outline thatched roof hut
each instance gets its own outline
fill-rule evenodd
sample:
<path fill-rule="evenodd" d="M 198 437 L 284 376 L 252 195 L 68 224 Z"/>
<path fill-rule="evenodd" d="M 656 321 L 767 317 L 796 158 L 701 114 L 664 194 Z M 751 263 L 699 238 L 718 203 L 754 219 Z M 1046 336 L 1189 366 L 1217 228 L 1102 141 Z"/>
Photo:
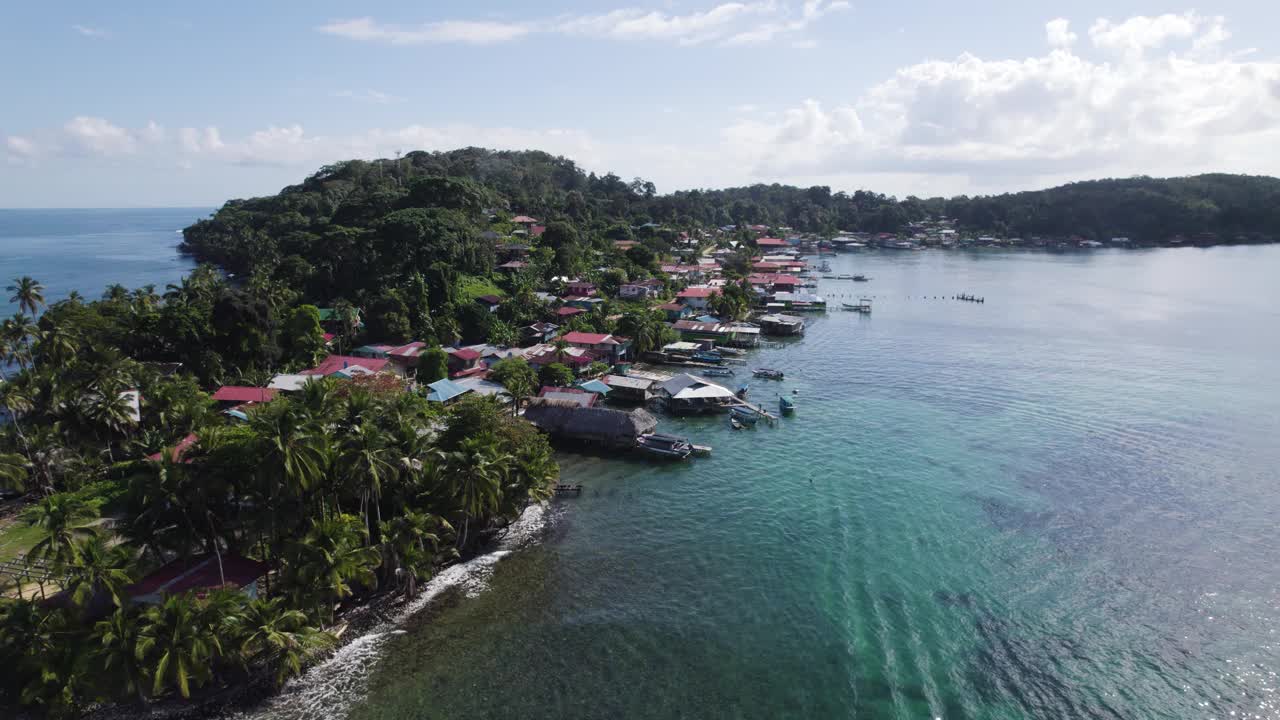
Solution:
<path fill-rule="evenodd" d="M 523 417 L 540 429 L 558 438 L 577 440 L 610 447 L 632 447 L 640 435 L 653 432 L 658 424 L 653 415 L 642 409 L 627 411 L 596 407 L 585 408 L 576 403 L 546 398 L 537 398 L 530 401 Z"/>

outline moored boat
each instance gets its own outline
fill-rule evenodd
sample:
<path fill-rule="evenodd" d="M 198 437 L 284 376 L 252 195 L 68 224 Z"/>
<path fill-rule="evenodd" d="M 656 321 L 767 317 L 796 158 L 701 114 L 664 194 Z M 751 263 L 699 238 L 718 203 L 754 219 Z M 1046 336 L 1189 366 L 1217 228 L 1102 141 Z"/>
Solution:
<path fill-rule="evenodd" d="M 795 409 L 795 403 L 791 398 L 784 396 L 779 396 L 779 409 L 782 414 L 792 414 Z"/>
<path fill-rule="evenodd" d="M 702 370 L 700 374 L 707 376 L 724 377 L 733 376 L 735 372 L 731 369 L 723 368 L 711 368 Z"/>
<path fill-rule="evenodd" d="M 636 441 L 637 448 L 652 455 L 673 459 L 686 459 L 693 451 L 693 446 L 687 439 L 670 435 L 655 433 L 641 435 Z"/>
<path fill-rule="evenodd" d="M 735 417 L 731 414 L 729 420 L 732 429 L 736 430 L 740 430 L 743 428 L 743 424 Z"/>
<path fill-rule="evenodd" d="M 746 408 L 738 407 L 733 407 L 730 411 L 730 417 L 744 423 L 754 425 L 759 419 L 759 415 L 754 411 Z"/>
<path fill-rule="evenodd" d="M 736 396 L 741 399 L 745 399 L 748 393 L 749 389 L 749 384 L 745 382 L 740 384 L 736 392 Z"/>
<path fill-rule="evenodd" d="M 760 377 L 765 379 L 782 380 L 784 379 L 784 375 L 783 371 L 769 368 L 757 368 L 753 373 L 755 377 Z"/>
<path fill-rule="evenodd" d="M 852 276 L 852 279 L 857 282 L 866 282 L 870 279 L 864 275 L 858 274 Z"/>

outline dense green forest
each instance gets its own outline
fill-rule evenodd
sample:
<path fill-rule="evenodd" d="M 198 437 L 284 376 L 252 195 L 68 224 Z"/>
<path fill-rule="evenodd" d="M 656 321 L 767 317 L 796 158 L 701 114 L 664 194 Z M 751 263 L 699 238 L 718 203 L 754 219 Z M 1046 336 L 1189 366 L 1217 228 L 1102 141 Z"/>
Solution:
<path fill-rule="evenodd" d="M 898 232 L 908 223 L 933 216 L 955 218 L 963 231 L 979 234 L 1099 239 L 1121 236 L 1152 245 L 1177 236 L 1214 235 L 1217 242 L 1266 241 L 1280 238 L 1280 179 L 1220 174 L 1168 179 L 1138 178 L 1079 182 L 1051 189 L 993 196 L 899 199 L 871 192 L 834 193 L 826 186 L 799 188 L 774 184 L 719 190 L 691 190 L 659 196 L 652 182 L 584 172 L 569 160 L 539 152 L 496 152 L 472 148 L 442 153 L 414 152 L 396 160 L 350 161 L 329 166 L 274 196 L 229 202 L 212 217 L 186 230 L 184 248 L 196 257 L 242 273 L 266 266 L 295 286 L 347 294 L 399 262 L 398 275 L 415 269 L 425 274 L 432 263 L 443 262 L 461 272 L 481 272 L 491 266 L 493 242 L 475 242 L 478 231 L 489 227 L 481 216 L 485 210 L 532 215 L 545 222 L 563 221 L 582 242 L 599 246 L 605 240 L 631 238 L 635 228 L 651 223 L 676 231 L 754 223 L 828 235 L 839 231 Z M 454 198 L 446 207 L 439 204 L 446 194 Z"/>

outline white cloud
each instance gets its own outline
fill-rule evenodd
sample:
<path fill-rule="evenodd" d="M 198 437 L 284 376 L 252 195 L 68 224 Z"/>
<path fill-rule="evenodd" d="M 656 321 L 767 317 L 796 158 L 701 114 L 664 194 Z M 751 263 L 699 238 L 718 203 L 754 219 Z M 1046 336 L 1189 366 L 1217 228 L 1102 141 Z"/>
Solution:
<path fill-rule="evenodd" d="M 1047 55 L 1019 60 L 988 60 L 966 53 L 951 61 L 931 61 L 905 67 L 855 100 L 829 110 L 813 99 L 771 121 L 739 120 L 724 132 L 726 143 L 749 161 L 758 177 L 833 175 L 852 172 L 913 172 L 1025 178 L 1075 173 L 1086 175 L 1195 172 L 1212 169 L 1263 172 L 1280 162 L 1280 61 L 1244 61 L 1240 55 L 1222 55 L 1219 45 L 1229 36 L 1220 18 L 1169 16 L 1133 18 L 1117 23 L 1100 19 L 1090 30 L 1091 43 L 1106 57 L 1096 60 L 1069 49 L 1070 30 L 1064 21 L 1045 25 L 1053 48 Z M 1148 57 L 1143 50 L 1165 46 L 1166 54 Z"/>
<path fill-rule="evenodd" d="M 1192 11 L 1182 15 L 1166 14 L 1154 17 L 1137 16 L 1116 24 L 1105 18 L 1097 19 L 1089 30 L 1090 39 L 1096 47 L 1105 49 L 1138 52 L 1161 47 L 1170 40 L 1191 38 L 1203 25 L 1205 21 Z"/>
<path fill-rule="evenodd" d="M 402 26 L 379 23 L 368 17 L 334 22 L 318 27 L 318 31 L 355 40 L 382 42 L 394 45 L 410 45 L 452 43 L 480 45 L 504 42 L 518 38 L 529 33 L 532 29 L 524 24 L 481 21 L 446 21 L 427 23 L 414 26 Z"/>
<path fill-rule="evenodd" d="M 31 158 L 36 156 L 38 152 L 38 148 L 34 142 L 27 138 L 16 136 L 8 136 L 6 139 L 6 148 L 10 154 L 18 158 Z"/>
<path fill-rule="evenodd" d="M 1096 22 L 1087 42 L 1070 43 L 1071 29 L 1065 22 L 1044 25 L 1051 46 L 1042 55 L 1019 59 L 983 58 L 973 54 L 905 66 L 846 102 L 811 98 L 790 109 L 746 104 L 729 109 L 735 119 L 718 131 L 692 121 L 678 136 L 605 139 L 577 127 L 538 129 L 461 124 L 442 126 L 411 125 L 329 135 L 299 123 L 268 126 L 255 132 L 226 134 L 214 126 L 165 128 L 153 123 L 132 129 L 92 116 L 76 117 L 61 127 L 1 136 L 0 153 L 14 166 L 32 166 L 45 161 L 135 163 L 154 168 L 192 167 L 194 176 L 219 170 L 229 177 L 239 167 L 277 168 L 272 178 L 292 178 L 338 159 L 390 157 L 399 152 L 478 146 L 499 149 L 539 149 L 568 156 L 589 170 L 652 178 L 664 190 L 770 181 L 827 184 L 923 194 L 1017 189 L 1084 177 L 1183 174 L 1208 171 L 1273 173 L 1280 164 L 1280 61 L 1257 58 L 1225 47 L 1230 36 L 1221 19 L 1181 15 L 1193 25 L 1189 35 L 1179 25 L 1152 18 Z M 367 91 L 351 91 L 351 97 L 374 97 Z"/>
<path fill-rule="evenodd" d="M 359 91 L 343 90 L 332 93 L 334 97 L 339 98 L 378 104 L 389 104 L 402 101 L 405 99 L 398 96 L 372 89 L 368 89 Z"/>
<path fill-rule="evenodd" d="M 79 24 L 74 24 L 71 28 L 84 37 L 101 38 L 109 37 L 109 32 L 103 29 Z"/>
<path fill-rule="evenodd" d="M 133 153 L 137 147 L 137 139 L 134 134 L 99 117 L 79 116 L 69 121 L 63 128 L 65 138 L 74 149 L 87 154 L 103 156 L 123 155 Z"/>
<path fill-rule="evenodd" d="M 665 41 L 687 46 L 718 44 L 727 46 L 756 45 L 786 37 L 795 38 L 828 13 L 849 9 L 850 5 L 844 0 L 805 0 L 800 4 L 776 0 L 722 2 L 708 9 L 681 14 L 640 8 L 623 8 L 596 14 L 565 15 L 521 22 L 471 21 L 458 20 L 434 22 L 408 26 L 381 23 L 369 17 L 335 21 L 317 28 L 321 32 L 357 40 L 399 45 L 435 44 L 442 43 L 487 44 L 510 41 L 534 33 L 553 34 L 608 39 Z M 791 43 L 796 47 L 813 47 L 813 39 L 800 38 Z"/>
<path fill-rule="evenodd" d="M 1069 21 L 1062 18 L 1057 18 L 1046 23 L 1046 32 L 1048 44 L 1052 47 L 1059 48 L 1067 48 L 1074 44 L 1079 37 L 1069 29 Z"/>

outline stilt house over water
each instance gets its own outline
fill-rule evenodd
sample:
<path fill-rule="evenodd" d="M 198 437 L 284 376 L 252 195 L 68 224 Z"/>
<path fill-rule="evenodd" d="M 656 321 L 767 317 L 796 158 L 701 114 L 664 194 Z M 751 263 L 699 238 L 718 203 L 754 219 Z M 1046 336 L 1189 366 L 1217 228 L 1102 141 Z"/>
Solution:
<path fill-rule="evenodd" d="M 524 418 L 543 431 L 558 439 L 577 441 L 605 448 L 632 448 L 641 435 L 651 433 L 657 428 L 657 421 L 652 414 L 641 408 L 627 411 L 598 407 L 583 407 L 576 402 L 544 398 L 532 399 L 524 413 Z"/>

